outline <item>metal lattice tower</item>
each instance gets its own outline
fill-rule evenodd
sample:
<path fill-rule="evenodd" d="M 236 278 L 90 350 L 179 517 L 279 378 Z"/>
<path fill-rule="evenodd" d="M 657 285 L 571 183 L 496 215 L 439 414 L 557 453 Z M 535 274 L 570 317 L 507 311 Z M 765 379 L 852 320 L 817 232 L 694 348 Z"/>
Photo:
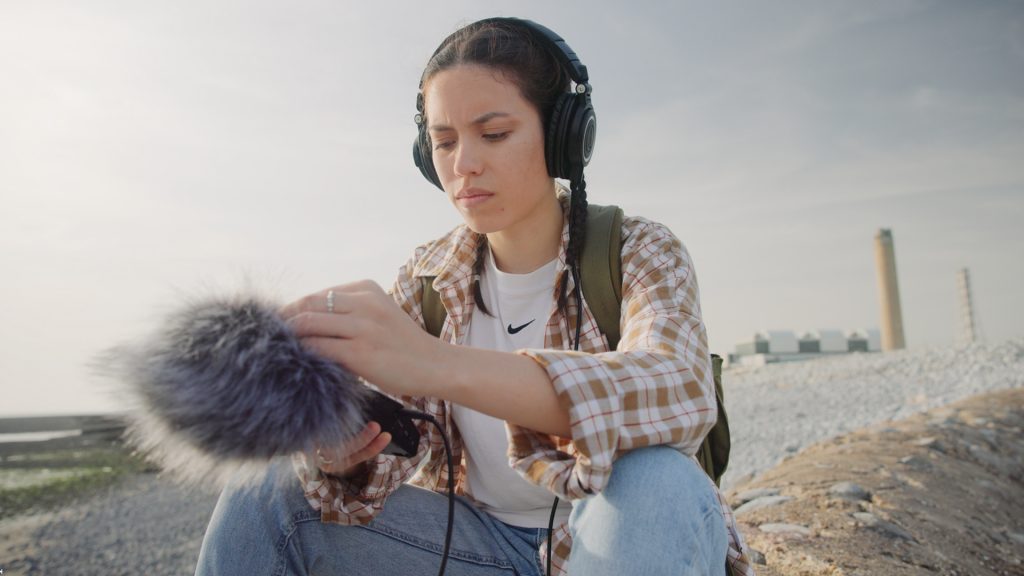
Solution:
<path fill-rule="evenodd" d="M 963 332 L 963 338 L 964 342 L 969 344 L 977 342 L 979 338 L 971 290 L 969 271 L 967 268 L 962 268 L 957 273 L 959 293 L 961 305 L 961 317 Z"/>

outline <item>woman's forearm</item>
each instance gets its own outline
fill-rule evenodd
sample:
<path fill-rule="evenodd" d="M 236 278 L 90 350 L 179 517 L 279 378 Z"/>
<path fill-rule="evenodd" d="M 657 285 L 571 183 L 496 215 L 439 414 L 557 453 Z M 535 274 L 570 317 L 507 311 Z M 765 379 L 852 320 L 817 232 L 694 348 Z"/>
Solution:
<path fill-rule="evenodd" d="M 429 378 L 430 394 L 520 426 L 544 433 L 571 438 L 568 412 L 562 408 L 548 375 L 534 359 L 518 354 L 440 343 L 439 356 L 435 364 L 438 368 Z"/>

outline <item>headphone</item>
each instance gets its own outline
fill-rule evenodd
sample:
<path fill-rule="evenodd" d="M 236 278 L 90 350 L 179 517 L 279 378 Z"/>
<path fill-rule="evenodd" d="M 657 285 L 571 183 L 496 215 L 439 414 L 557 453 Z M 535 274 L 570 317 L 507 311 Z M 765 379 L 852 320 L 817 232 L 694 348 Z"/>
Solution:
<path fill-rule="evenodd" d="M 520 27 L 549 49 L 575 84 L 570 91 L 560 95 L 555 104 L 547 127 L 544 146 L 547 171 L 551 177 L 572 180 L 580 179 L 593 154 L 596 134 L 596 118 L 591 100 L 592 88 L 590 84 L 587 69 L 564 40 L 548 28 L 529 20 L 514 18 L 490 18 L 471 24 L 474 26 L 493 22 L 511 24 Z M 413 146 L 413 157 L 415 164 L 426 179 L 443 191 L 442 185 L 434 167 L 424 111 L 424 102 L 421 82 L 417 97 L 415 121 L 418 127 L 418 134 Z M 454 33 L 437 48 L 431 59 L 450 43 Z"/>

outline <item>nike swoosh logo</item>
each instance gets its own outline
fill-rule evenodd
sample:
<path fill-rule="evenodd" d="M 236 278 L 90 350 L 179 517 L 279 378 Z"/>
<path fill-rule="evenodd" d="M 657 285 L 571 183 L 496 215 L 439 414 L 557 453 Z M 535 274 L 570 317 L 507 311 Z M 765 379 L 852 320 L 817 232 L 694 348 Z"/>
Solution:
<path fill-rule="evenodd" d="M 536 320 L 534 319 L 514 329 L 511 324 L 508 325 L 507 330 L 510 335 L 516 334 L 531 324 Z"/>

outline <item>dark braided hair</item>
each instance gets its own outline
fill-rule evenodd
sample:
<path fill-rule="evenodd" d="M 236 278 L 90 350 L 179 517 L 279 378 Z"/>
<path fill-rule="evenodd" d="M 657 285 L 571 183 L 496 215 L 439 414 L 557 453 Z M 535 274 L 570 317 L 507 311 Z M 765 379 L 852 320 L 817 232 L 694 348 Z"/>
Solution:
<path fill-rule="evenodd" d="M 485 234 L 479 234 L 476 254 L 473 266 L 473 292 L 474 302 L 484 314 L 494 317 L 488 309 L 484 301 L 481 290 L 480 282 L 480 278 L 482 274 L 488 246 L 487 239 Z"/>
<path fill-rule="evenodd" d="M 582 312 L 580 289 L 580 259 L 585 239 L 587 215 L 587 203 L 585 179 L 581 173 L 578 179 L 572 180 L 570 189 L 571 193 L 569 223 L 569 241 L 566 252 L 566 261 L 569 269 L 563 272 L 557 287 L 558 308 L 564 315 L 568 316 L 568 279 L 571 271 L 574 282 L 574 300 L 576 304 L 577 328 L 573 341 L 579 342 L 579 316 Z"/>
<path fill-rule="evenodd" d="M 571 77 L 548 48 L 521 26 L 507 20 L 484 20 L 467 25 L 448 36 L 428 62 L 421 77 L 421 89 L 436 73 L 465 64 L 481 65 L 499 71 L 505 79 L 515 84 L 524 98 L 536 108 L 542 121 L 545 134 L 559 96 L 570 91 Z M 566 261 L 569 269 L 562 274 L 556 286 L 558 307 L 563 316 L 568 317 L 568 281 L 570 270 L 574 278 L 577 321 L 582 309 L 579 291 L 579 257 L 583 247 L 586 224 L 587 208 L 585 182 L 582 173 L 571 179 L 571 193 L 569 223 L 569 242 L 566 253 Z M 474 266 L 474 302 L 484 313 L 491 315 L 484 302 L 479 283 L 479 277 L 483 270 L 487 247 L 486 235 L 480 235 Z M 576 343 L 579 336 L 577 328 Z"/>

